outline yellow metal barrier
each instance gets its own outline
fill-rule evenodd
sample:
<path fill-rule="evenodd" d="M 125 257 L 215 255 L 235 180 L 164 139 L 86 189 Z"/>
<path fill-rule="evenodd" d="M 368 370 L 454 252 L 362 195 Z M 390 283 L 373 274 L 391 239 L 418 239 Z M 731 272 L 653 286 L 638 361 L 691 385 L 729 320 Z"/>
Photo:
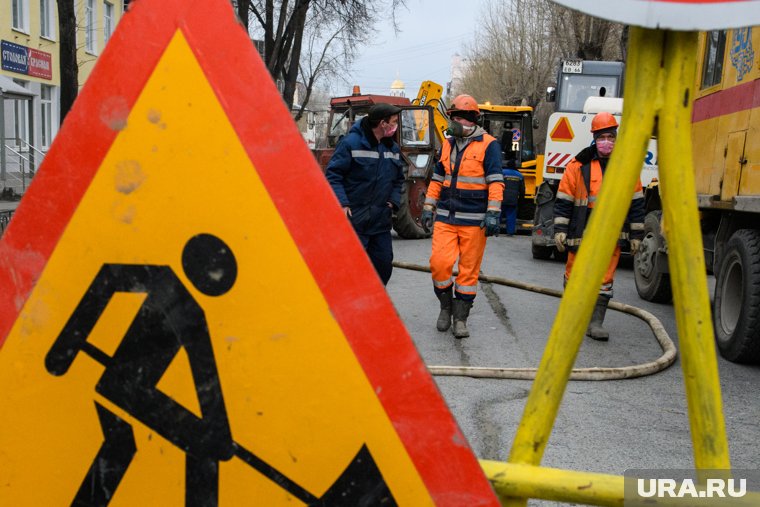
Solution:
<path fill-rule="evenodd" d="M 695 58 L 697 34 L 692 32 L 672 32 L 632 27 L 627 68 L 628 78 L 621 130 L 599 197 L 596 211 L 592 215 L 556 317 L 509 456 L 509 464 L 483 466 L 505 505 L 525 505 L 528 497 L 559 499 L 601 505 L 623 505 L 622 478 L 555 470 L 538 467 L 549 438 L 568 380 L 592 312 L 599 288 L 625 218 L 656 119 L 659 123 L 660 178 L 665 220 L 671 229 L 668 233 L 669 261 L 696 464 L 697 468 L 730 469 L 719 384 L 691 157 L 690 124 L 696 66 Z M 571 485 L 591 477 L 599 478 L 597 495 L 570 495 Z M 508 469 L 511 474 L 497 475 Z"/>
<path fill-rule="evenodd" d="M 690 421 L 696 468 L 729 469 L 730 463 L 724 421 L 713 330 L 711 317 L 694 179 L 690 133 L 693 90 L 696 62 L 697 33 L 687 32 L 667 32 L 665 61 L 668 65 L 664 89 L 664 103 L 659 115 L 660 137 L 659 154 L 661 167 L 666 169 L 660 172 L 664 219 L 672 229 L 668 234 L 669 262 Z"/>
<path fill-rule="evenodd" d="M 554 501 L 578 503 L 614 507 L 622 507 L 624 503 L 624 480 L 623 476 L 572 471 L 528 465 L 515 464 L 484 460 L 480 460 L 481 467 L 489 478 L 496 492 L 501 498 L 514 497 L 528 497 Z M 757 507 L 760 503 L 760 495 L 752 491 L 743 496 L 735 498 L 725 497 L 697 500 L 698 505 L 721 507 Z M 693 507 L 695 500 L 689 497 L 679 498 L 664 496 L 647 498 L 637 502 L 626 499 L 625 506 L 635 507 L 639 505 L 647 507 Z"/>

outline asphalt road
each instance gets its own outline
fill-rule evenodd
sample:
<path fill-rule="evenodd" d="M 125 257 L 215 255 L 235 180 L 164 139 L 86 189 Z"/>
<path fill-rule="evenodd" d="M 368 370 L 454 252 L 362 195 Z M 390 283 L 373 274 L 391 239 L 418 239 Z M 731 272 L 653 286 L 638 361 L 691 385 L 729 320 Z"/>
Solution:
<path fill-rule="evenodd" d="M 646 378 L 606 381 L 570 381 L 541 465 L 552 467 L 623 475 L 626 469 L 688 469 L 694 465 L 681 364 L 678 359 L 672 367 Z M 460 341 L 435 329 L 438 307 L 428 273 L 395 269 L 387 290 L 426 364 L 513 367 L 538 367 L 559 302 L 557 298 L 512 288 L 482 283 L 468 322 L 471 337 Z M 478 458 L 506 461 L 531 385 L 531 381 L 438 377 L 435 381 Z M 733 364 L 718 357 L 725 418 L 733 468 L 760 469 L 760 395 L 760 367 Z M 635 365 L 656 359 L 662 353 L 648 326 L 636 317 L 609 310 L 605 324 L 612 336 L 607 344 L 586 338 L 576 359 L 576 367 Z M 532 259 L 529 236 L 489 238 L 481 271 L 485 273 L 561 290 L 564 264 L 556 261 L 541 261 Z M 640 299 L 636 292 L 630 258 L 618 270 L 614 286 L 615 300 L 646 309 L 659 319 L 678 348 L 678 337 L 672 305 L 653 304 Z M 430 252 L 430 240 L 404 240 L 394 237 L 395 260 L 427 265 Z M 534 502 L 530 505 L 554 505 L 549 502 Z M 708 276 L 710 294 L 714 280 Z"/>

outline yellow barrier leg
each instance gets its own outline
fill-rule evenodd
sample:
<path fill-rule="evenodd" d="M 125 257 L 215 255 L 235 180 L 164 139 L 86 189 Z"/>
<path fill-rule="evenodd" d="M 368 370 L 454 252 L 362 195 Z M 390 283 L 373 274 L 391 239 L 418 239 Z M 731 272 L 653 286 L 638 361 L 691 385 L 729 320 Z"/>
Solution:
<path fill-rule="evenodd" d="M 639 177 L 649 138 L 653 129 L 658 93 L 652 93 L 652 86 L 659 86 L 664 31 L 632 31 L 628 65 L 628 79 L 621 132 L 606 173 L 597 205 L 584 235 L 584 239 L 558 311 L 509 456 L 509 462 L 536 465 L 540 462 L 551 432 L 571 370 L 588 324 L 600 286 L 628 210 L 636 181 Z M 525 505 L 526 500 L 504 499 L 505 505 Z"/>
<path fill-rule="evenodd" d="M 729 456 L 723 414 L 713 330 L 709 302 L 703 249 L 700 231 L 693 166 L 690 130 L 696 68 L 696 56 L 697 34 L 692 32 L 669 32 L 665 62 L 668 71 L 665 84 L 665 100 L 660 116 L 659 157 L 662 195 L 664 219 L 669 231 L 667 235 L 669 264 L 679 338 L 696 468 L 730 469 Z"/>
<path fill-rule="evenodd" d="M 592 215 L 569 282 L 562 300 L 509 456 L 510 464 L 539 465 L 549 438 L 569 376 L 591 315 L 599 286 L 627 212 L 634 185 L 638 178 L 655 118 L 659 113 L 661 185 L 665 221 L 673 230 L 668 236 L 669 258 L 695 458 L 697 468 L 728 469 L 730 465 L 724 424 L 699 222 L 693 171 L 690 133 L 695 61 L 696 34 L 645 29 L 632 27 L 628 63 L 628 79 L 621 132 L 600 193 L 596 210 Z M 566 480 L 568 476 L 534 467 L 532 481 L 520 481 L 521 487 L 506 486 L 505 477 L 490 477 L 504 505 L 525 505 L 528 496 L 569 495 L 548 483 Z M 601 505 L 614 505 L 621 501 L 618 481 L 613 481 L 603 494 L 590 500 Z M 507 498 L 515 493 L 522 498 Z"/>

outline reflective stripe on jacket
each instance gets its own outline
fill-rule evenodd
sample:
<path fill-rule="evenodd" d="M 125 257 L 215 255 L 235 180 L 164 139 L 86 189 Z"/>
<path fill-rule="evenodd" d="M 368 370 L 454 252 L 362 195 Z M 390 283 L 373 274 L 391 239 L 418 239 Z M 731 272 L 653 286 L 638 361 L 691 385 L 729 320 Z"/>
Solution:
<path fill-rule="evenodd" d="M 341 205 L 351 209 L 351 221 L 357 233 L 371 235 L 390 231 L 392 224 L 392 210 L 386 203 L 391 202 L 397 209 L 400 205 L 401 189 L 404 179 L 404 164 L 397 144 L 388 139 L 378 143 L 365 118 L 361 122 L 357 122 L 338 145 L 326 168 L 326 176 Z"/>
<path fill-rule="evenodd" d="M 453 225 L 480 225 L 483 221 L 487 210 L 500 212 L 504 186 L 501 168 L 501 149 L 496 139 L 485 132 L 470 141 L 459 154 L 456 161 L 451 160 L 452 149 L 456 142 L 454 138 L 450 138 L 443 144 L 441 158 L 435 169 L 428 190 L 425 202 L 437 206 L 436 220 Z"/>
<path fill-rule="evenodd" d="M 596 153 L 595 147 L 590 147 L 583 150 L 572 160 L 568 163 L 559 185 L 554 207 L 554 233 L 563 232 L 567 233 L 567 244 L 570 251 L 576 251 L 581 242 L 582 236 L 596 202 L 602 184 L 604 171 Z M 637 181 L 626 220 L 619 236 L 619 245 L 629 239 L 642 239 L 644 234 L 645 202 L 641 182 Z"/>

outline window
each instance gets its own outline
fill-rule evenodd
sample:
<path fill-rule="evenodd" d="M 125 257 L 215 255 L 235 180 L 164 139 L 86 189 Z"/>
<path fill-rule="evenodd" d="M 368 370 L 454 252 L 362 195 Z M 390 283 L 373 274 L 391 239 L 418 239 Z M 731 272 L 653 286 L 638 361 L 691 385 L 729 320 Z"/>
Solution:
<path fill-rule="evenodd" d="M 86 51 L 92 54 L 95 54 L 97 49 L 96 36 L 95 0 L 87 0 L 85 7 L 85 45 Z"/>
<path fill-rule="evenodd" d="M 14 100 L 14 114 L 15 118 L 13 134 L 15 138 L 21 140 L 17 144 L 19 151 L 28 151 L 28 143 L 30 142 L 29 127 L 29 100 Z M 24 88 L 27 88 L 27 82 L 14 79 L 13 81 L 18 85 Z"/>
<path fill-rule="evenodd" d="M 726 39 L 726 31 L 711 31 L 706 34 L 705 50 L 703 62 L 701 89 L 705 89 L 719 84 L 722 80 L 722 71 L 724 58 Z"/>
<path fill-rule="evenodd" d="M 53 9 L 51 5 L 51 0 L 40 0 L 40 32 L 41 36 L 50 39 L 55 39 L 55 20 L 53 14 Z"/>
<path fill-rule="evenodd" d="M 28 33 L 29 31 L 29 0 L 12 0 L 12 28 Z"/>
<path fill-rule="evenodd" d="M 104 2 L 104 44 L 108 42 L 113 32 L 113 23 L 114 5 L 108 2 Z"/>
<path fill-rule="evenodd" d="M 561 88 L 559 99 L 558 110 L 565 111 L 582 112 L 586 99 L 593 96 L 618 97 L 619 81 L 619 76 L 599 75 L 567 74 L 562 74 L 562 81 L 559 85 Z"/>
<path fill-rule="evenodd" d="M 432 120 L 432 115 L 429 114 L 428 110 L 422 109 L 408 109 L 402 111 L 400 120 L 401 128 L 401 142 L 403 146 L 427 147 L 431 145 L 429 124 Z"/>
<path fill-rule="evenodd" d="M 40 98 L 41 110 L 41 144 L 43 149 L 47 149 L 50 145 L 52 141 L 54 123 L 52 118 L 53 114 L 53 86 L 41 85 L 41 94 Z"/>

